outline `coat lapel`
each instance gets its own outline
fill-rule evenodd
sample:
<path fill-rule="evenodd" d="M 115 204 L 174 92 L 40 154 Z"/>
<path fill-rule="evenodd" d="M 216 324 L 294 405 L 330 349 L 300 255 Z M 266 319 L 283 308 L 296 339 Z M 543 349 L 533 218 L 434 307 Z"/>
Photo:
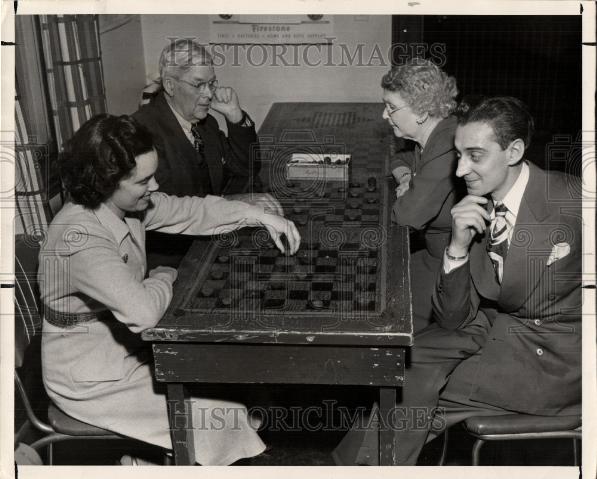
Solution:
<path fill-rule="evenodd" d="M 154 101 L 162 117 L 162 127 L 168 136 L 174 138 L 174 142 L 173 143 L 177 145 L 184 158 L 196 158 L 196 151 L 185 134 L 176 117 L 167 102 L 163 92 L 156 97 Z"/>
<path fill-rule="evenodd" d="M 205 143 L 204 156 L 206 160 L 213 191 L 196 190 L 201 183 L 200 176 L 205 173 L 200 169 L 198 154 L 186 135 L 183 129 L 172 111 L 165 98 L 162 92 L 155 100 L 163 116 L 163 126 L 165 133 L 174 139 L 170 143 L 174 145 L 176 150 L 174 156 L 179 165 L 170 165 L 171 168 L 179 167 L 183 171 L 190 172 L 195 192 L 203 191 L 203 195 L 208 194 L 220 194 L 219 187 L 222 181 L 221 176 L 221 165 L 218 169 L 213 167 L 213 158 L 218 156 L 218 149 L 211 138 L 208 133 L 205 133 L 205 121 L 200 123 L 199 128 Z"/>
<path fill-rule="evenodd" d="M 422 160 L 424 163 L 432 159 L 445 154 L 447 152 L 454 149 L 454 134 L 456 127 L 457 117 L 448 117 L 439 123 L 432 132 L 427 141 L 426 145 L 429 145 L 423 151 L 422 155 Z"/>
<path fill-rule="evenodd" d="M 471 276 L 477 290 L 481 296 L 494 301 L 498 299 L 500 292 L 500 286 L 495 277 L 495 271 L 489 255 L 487 253 L 488 229 L 483 236 L 478 236 L 470 250 L 470 260 Z"/>
<path fill-rule="evenodd" d="M 554 227 L 547 221 L 549 214 L 546 198 L 546 176 L 544 172 L 533 165 L 529 163 L 529 180 L 522 199 L 505 263 L 501 291 L 498 301 L 501 307 L 507 312 L 519 309 L 535 288 L 544 271 L 551 250 L 549 239 L 549 229 Z"/>
<path fill-rule="evenodd" d="M 209 170 L 209 174 L 212 187 L 213 193 L 217 195 L 221 194 L 221 188 L 223 177 L 222 159 L 219 144 L 218 145 L 219 139 L 216 135 L 214 139 L 214 134 L 209 127 L 208 121 L 210 117 L 209 117 L 199 123 L 199 130 L 204 141 L 204 150 L 203 154 Z"/>

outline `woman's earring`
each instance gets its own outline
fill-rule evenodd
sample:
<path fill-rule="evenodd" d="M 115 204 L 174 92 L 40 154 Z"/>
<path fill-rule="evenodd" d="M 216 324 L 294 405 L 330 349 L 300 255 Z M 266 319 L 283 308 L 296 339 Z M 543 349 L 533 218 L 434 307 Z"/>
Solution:
<path fill-rule="evenodd" d="M 417 119 L 416 122 L 419 125 L 423 125 L 421 124 L 425 123 L 428 118 L 428 114 L 421 120 Z"/>

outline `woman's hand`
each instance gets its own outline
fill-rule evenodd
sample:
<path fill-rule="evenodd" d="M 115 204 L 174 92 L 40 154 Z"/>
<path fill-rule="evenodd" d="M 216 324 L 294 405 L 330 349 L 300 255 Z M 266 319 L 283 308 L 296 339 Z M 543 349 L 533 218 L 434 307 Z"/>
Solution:
<path fill-rule="evenodd" d="M 410 186 L 411 175 L 409 172 L 408 174 L 404 174 L 401 178 L 398 186 L 395 191 L 396 193 L 396 197 L 399 198 L 402 196 L 409 190 Z"/>
<path fill-rule="evenodd" d="M 410 186 L 410 182 L 412 177 L 412 172 L 409 167 L 403 166 L 399 166 L 392 171 L 392 175 L 398 184 L 398 186 L 395 191 L 396 193 L 396 197 L 399 198 L 405 194 L 409 190 Z"/>
<path fill-rule="evenodd" d="M 399 166 L 392 170 L 392 174 L 395 180 L 398 184 L 400 184 L 403 177 L 407 175 L 411 175 L 411 169 L 405 166 Z"/>
<path fill-rule="evenodd" d="M 167 281 L 171 283 L 175 282 L 177 278 L 178 272 L 175 268 L 164 266 L 159 266 L 149 271 L 148 276 L 151 278 L 159 279 Z"/>
<path fill-rule="evenodd" d="M 267 229 L 272 239 L 278 248 L 282 253 L 286 253 L 286 250 L 281 240 L 281 235 L 285 235 L 289 248 L 288 253 L 292 255 L 295 254 L 299 247 L 301 239 L 298 230 L 293 222 L 280 216 L 265 213 L 260 219 L 261 224 Z"/>

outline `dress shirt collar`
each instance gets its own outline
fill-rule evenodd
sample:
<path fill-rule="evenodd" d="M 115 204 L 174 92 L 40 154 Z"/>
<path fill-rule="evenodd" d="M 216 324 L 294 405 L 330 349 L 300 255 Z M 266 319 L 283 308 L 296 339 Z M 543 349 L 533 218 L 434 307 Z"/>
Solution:
<path fill-rule="evenodd" d="M 180 115 L 166 99 L 166 102 L 173 113 L 178 122 L 182 128 L 186 136 L 191 140 L 193 137 L 191 130 L 192 128 L 192 123 L 188 121 Z"/>
<path fill-rule="evenodd" d="M 501 202 L 508 208 L 508 212 L 513 215 L 514 222 L 511 222 L 513 225 L 517 216 L 527 183 L 529 179 L 529 168 L 525 160 L 523 161 L 521 170 L 518 177 L 513 185 Z M 492 211 L 492 218 L 495 213 Z"/>

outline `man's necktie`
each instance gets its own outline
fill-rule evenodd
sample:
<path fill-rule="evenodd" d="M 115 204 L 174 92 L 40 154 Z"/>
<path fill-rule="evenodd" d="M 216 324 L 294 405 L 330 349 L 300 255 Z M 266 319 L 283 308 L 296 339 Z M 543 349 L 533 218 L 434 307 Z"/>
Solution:
<path fill-rule="evenodd" d="M 490 225 L 490 237 L 487 246 L 487 250 L 494 267 L 498 282 L 501 284 L 503 276 L 503 268 L 508 250 L 508 238 L 510 226 L 506 218 L 506 214 L 509 210 L 504 204 L 500 203 L 495 205 L 494 212 L 495 216 Z"/>
<path fill-rule="evenodd" d="M 199 131 L 198 122 L 192 124 L 191 131 L 194 141 L 193 145 L 196 152 L 197 163 L 199 170 L 199 174 L 198 179 L 200 183 L 200 189 L 195 192 L 201 196 L 204 196 L 208 194 L 213 194 L 213 190 L 207 162 L 206 161 L 206 157 L 204 153 L 204 146 L 205 144 Z"/>
<path fill-rule="evenodd" d="M 203 153 L 204 143 L 198 128 L 198 123 L 193 123 L 191 129 L 191 133 L 194 139 L 194 147 L 197 152 L 197 153 L 201 154 Z"/>

